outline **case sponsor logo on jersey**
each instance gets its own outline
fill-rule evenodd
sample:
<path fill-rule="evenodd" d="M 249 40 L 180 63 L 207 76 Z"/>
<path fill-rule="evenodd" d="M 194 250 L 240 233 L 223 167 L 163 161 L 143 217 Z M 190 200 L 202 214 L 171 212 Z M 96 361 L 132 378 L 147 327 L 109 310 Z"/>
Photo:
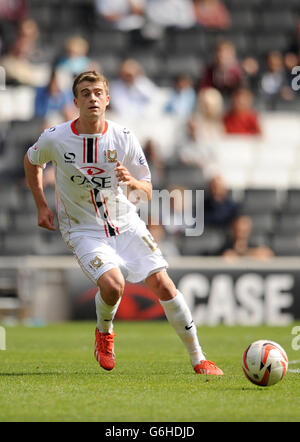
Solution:
<path fill-rule="evenodd" d="M 86 167 L 81 167 L 80 170 L 81 170 L 87 174 L 87 175 L 92 176 L 101 174 L 105 172 L 103 169 L 97 167 L 85 166 Z"/>
<path fill-rule="evenodd" d="M 81 175 L 74 175 L 70 177 L 70 178 L 73 183 L 80 186 L 85 186 L 90 189 L 92 183 L 92 187 L 93 185 L 95 189 L 107 188 L 111 188 L 112 186 L 111 180 L 111 176 L 105 177 L 90 175 L 90 178 L 87 178 L 87 176 Z"/>

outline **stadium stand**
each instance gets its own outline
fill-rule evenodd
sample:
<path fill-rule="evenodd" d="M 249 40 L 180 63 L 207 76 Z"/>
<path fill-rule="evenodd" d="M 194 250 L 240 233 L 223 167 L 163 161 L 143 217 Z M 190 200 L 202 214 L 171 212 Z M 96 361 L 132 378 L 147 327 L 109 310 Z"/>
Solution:
<path fill-rule="evenodd" d="M 22 3 L 19 13 L 8 15 L 0 9 L 0 67 L 16 42 L 21 45 L 20 58 L 26 61 L 38 72 L 37 86 L 46 86 L 52 71 L 56 69 L 63 55 L 66 41 L 72 36 L 81 36 L 88 44 L 89 66 L 98 66 L 112 82 L 118 79 L 121 63 L 128 58 L 134 59 L 141 65 L 145 74 L 157 86 L 157 93 L 140 119 L 119 115 L 111 106 L 108 117 L 131 127 L 144 146 L 151 141 L 157 150 L 156 154 L 163 165 L 163 177 L 155 168 L 155 163 L 150 163 L 154 179 L 154 188 L 167 188 L 171 185 L 183 186 L 188 189 L 206 189 L 208 176 L 201 165 L 187 165 L 178 160 L 176 153 L 180 133 L 185 131 L 188 121 L 193 115 L 183 117 L 167 114 L 164 109 L 177 75 L 188 75 L 192 79 L 194 90 L 198 95 L 205 68 L 213 62 L 215 48 L 223 39 L 233 43 L 241 69 L 242 85 L 252 88 L 254 104 L 261 126 L 261 134 L 253 137 L 221 133 L 220 138 L 210 142 L 217 158 L 218 170 L 226 180 L 232 196 L 252 220 L 252 237 L 257 243 L 268 244 L 277 256 L 300 255 L 299 229 L 300 225 L 300 141 L 299 92 L 292 90 L 290 68 L 286 64 L 285 58 L 295 40 L 297 25 L 300 15 L 300 4 L 298 0 L 223 0 L 230 18 L 230 24 L 225 30 L 185 22 L 185 27 L 170 25 L 158 29 L 149 18 L 151 14 L 144 12 L 143 25 L 126 31 L 122 30 L 101 16 L 94 0 L 69 0 L 62 2 L 58 0 L 29 0 Z M 24 180 L 23 163 L 24 152 L 38 137 L 43 128 L 43 122 L 34 116 L 36 86 L 28 84 L 20 78 L 6 78 L 6 87 L 0 90 L 0 242 L 2 255 L 51 254 L 69 254 L 70 252 L 60 239 L 58 231 L 50 234 L 37 229 L 34 202 Z M 281 96 L 274 110 L 268 108 L 261 86 L 262 75 L 266 70 L 266 57 L 272 51 L 280 51 L 284 63 L 281 72 L 289 88 L 289 96 Z M 174 243 L 182 255 L 218 255 L 228 233 L 228 226 L 223 228 L 208 229 L 198 238 L 175 235 Z M 26 43 L 26 36 L 20 36 L 20 25 L 26 16 L 36 23 L 39 33 L 33 47 Z M 250 73 L 242 62 L 249 57 L 259 67 Z M 60 72 L 60 80 L 64 88 L 70 87 L 70 77 Z M 51 205 L 55 207 L 53 186 L 45 189 Z M 224 94 L 224 116 L 229 107 L 229 96 Z M 296 53 L 295 63 L 300 65 L 300 55 Z M 201 123 L 197 128 L 201 133 Z"/>

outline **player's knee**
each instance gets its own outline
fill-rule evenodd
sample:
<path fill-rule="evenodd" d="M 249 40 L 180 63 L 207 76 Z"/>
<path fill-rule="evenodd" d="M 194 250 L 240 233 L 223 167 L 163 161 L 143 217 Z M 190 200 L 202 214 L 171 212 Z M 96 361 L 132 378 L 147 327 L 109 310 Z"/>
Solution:
<path fill-rule="evenodd" d="M 163 301 L 165 300 L 169 300 L 175 297 L 177 293 L 176 287 L 175 286 L 173 282 L 165 272 L 160 272 L 153 275 L 152 275 L 147 279 L 147 283 L 149 287 L 156 295 L 159 299 Z"/>
<path fill-rule="evenodd" d="M 117 302 L 122 295 L 124 290 L 125 284 L 124 278 L 120 274 L 120 277 L 113 275 L 106 275 L 106 276 L 98 280 L 98 285 L 100 289 L 101 295 L 102 297 L 108 304 L 113 305 Z"/>
<path fill-rule="evenodd" d="M 104 289 L 101 290 L 101 294 L 105 296 L 106 298 L 110 300 L 109 304 L 115 304 L 119 299 L 122 295 L 124 290 L 124 283 L 120 280 L 112 280 L 107 283 L 107 284 Z"/>

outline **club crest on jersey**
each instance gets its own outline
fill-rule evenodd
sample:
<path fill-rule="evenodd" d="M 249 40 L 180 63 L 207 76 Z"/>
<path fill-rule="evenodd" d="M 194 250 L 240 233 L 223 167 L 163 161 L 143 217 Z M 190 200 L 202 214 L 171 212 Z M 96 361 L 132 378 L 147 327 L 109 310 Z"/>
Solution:
<path fill-rule="evenodd" d="M 107 158 L 108 162 L 112 163 L 117 162 L 117 153 L 116 149 L 112 150 L 109 150 L 108 148 L 107 153 Z"/>
<path fill-rule="evenodd" d="M 103 262 L 102 261 L 99 257 L 96 256 L 90 263 L 90 268 L 94 268 L 97 269 L 102 266 Z"/>

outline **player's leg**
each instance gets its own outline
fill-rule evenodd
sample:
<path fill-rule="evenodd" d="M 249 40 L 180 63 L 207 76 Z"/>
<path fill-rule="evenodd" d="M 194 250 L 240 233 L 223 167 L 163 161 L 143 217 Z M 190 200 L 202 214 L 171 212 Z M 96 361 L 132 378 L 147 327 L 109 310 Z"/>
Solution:
<path fill-rule="evenodd" d="M 220 375 L 224 373 L 210 361 L 206 361 L 204 354 L 198 340 L 197 330 L 190 311 L 181 292 L 177 290 L 173 282 L 170 278 L 166 271 L 159 271 L 149 276 L 146 280 L 146 283 L 158 298 L 165 312 L 167 318 L 169 322 L 173 327 L 184 344 L 190 356 L 191 362 L 196 373 Z"/>
<path fill-rule="evenodd" d="M 97 284 L 99 288 L 95 298 L 97 321 L 95 344 L 95 349 L 94 354 L 101 367 L 107 370 L 112 370 L 115 365 L 114 340 L 115 335 L 113 332 L 113 320 L 119 306 L 124 289 L 125 282 L 121 272 L 118 268 L 114 268 L 104 273 L 98 280 Z"/>
<path fill-rule="evenodd" d="M 111 333 L 113 330 L 113 320 L 119 306 L 124 289 L 125 281 L 124 283 L 124 278 L 121 272 L 117 267 L 106 272 L 98 279 L 97 284 L 99 288 L 95 298 L 96 309 L 97 319 L 97 326 L 99 330 L 104 333 Z"/>

